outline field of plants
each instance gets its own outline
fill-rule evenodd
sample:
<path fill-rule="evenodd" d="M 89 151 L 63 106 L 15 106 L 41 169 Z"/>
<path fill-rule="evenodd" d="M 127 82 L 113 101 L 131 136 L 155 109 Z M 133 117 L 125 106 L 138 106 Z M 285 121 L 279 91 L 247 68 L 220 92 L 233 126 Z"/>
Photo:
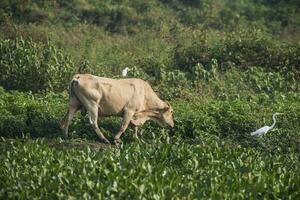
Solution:
<path fill-rule="evenodd" d="M 188 0 L 151 0 L 144 2 L 136 0 L 100 1 L 87 0 L 19 1 L 2 0 L 0 7 L 0 199 L 295 199 L 300 199 L 300 5 L 298 1 L 248 0 Z M 137 77 L 148 81 L 161 98 L 170 102 L 174 110 L 175 127 L 171 129 L 162 128 L 152 122 L 147 122 L 141 129 L 141 142 L 133 138 L 134 131 L 129 128 L 123 135 L 119 146 L 102 144 L 88 122 L 88 117 L 77 113 L 70 127 L 72 138 L 65 140 L 58 124 L 68 107 L 68 84 L 74 73 L 88 73 L 113 78 L 121 78 L 121 70 L 129 66 L 128 77 Z M 120 127 L 121 118 L 109 117 L 100 121 L 99 127 L 111 142 Z M 251 137 L 250 133 L 265 125 L 272 125 L 272 114 L 280 111 L 275 128 L 262 137 Z"/>

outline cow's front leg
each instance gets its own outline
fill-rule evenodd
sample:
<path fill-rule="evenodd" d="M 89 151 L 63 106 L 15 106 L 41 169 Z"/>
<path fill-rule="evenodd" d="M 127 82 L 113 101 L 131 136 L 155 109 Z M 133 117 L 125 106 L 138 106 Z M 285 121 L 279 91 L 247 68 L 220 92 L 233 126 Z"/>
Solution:
<path fill-rule="evenodd" d="M 89 118 L 90 123 L 97 134 L 103 142 L 108 144 L 110 143 L 107 138 L 103 135 L 98 126 L 98 107 L 96 106 L 93 107 L 95 108 L 90 109 Z"/>
<path fill-rule="evenodd" d="M 133 135 L 135 139 L 139 141 L 138 130 L 138 128 L 144 124 L 147 120 L 147 118 L 143 117 L 136 117 L 136 118 L 131 120 L 132 125 L 135 127 L 134 135 Z M 140 135 L 141 137 L 141 132 Z"/>
<path fill-rule="evenodd" d="M 126 130 L 134 114 L 134 112 L 130 111 L 125 111 L 124 114 L 122 123 L 121 127 L 119 131 L 115 136 L 114 139 L 114 143 L 117 145 L 119 142 L 121 136 Z"/>

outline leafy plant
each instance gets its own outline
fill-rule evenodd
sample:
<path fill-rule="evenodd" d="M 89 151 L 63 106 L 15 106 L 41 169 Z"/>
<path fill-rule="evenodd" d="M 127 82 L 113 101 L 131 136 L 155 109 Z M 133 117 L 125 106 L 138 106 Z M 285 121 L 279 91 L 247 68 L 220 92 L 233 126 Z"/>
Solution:
<path fill-rule="evenodd" d="M 14 40 L 0 40 L 0 52 L 1 56 L 0 63 L 0 85 L 7 89 L 12 89 L 24 91 L 32 91 L 34 92 L 50 90 L 57 91 L 64 89 L 71 77 L 73 71 L 74 65 L 70 57 L 65 55 L 59 50 L 49 43 L 45 45 L 21 38 L 18 38 Z"/>
<path fill-rule="evenodd" d="M 60 146 L 65 146 L 69 144 L 63 141 L 29 140 L 11 142 L 1 147 L 0 157 L 4 164 L 0 166 L 0 194 L 1 198 L 88 198 L 147 198 L 151 197 L 155 199 L 176 197 L 181 198 L 223 198 L 227 199 L 240 198 L 280 197 L 295 199 L 299 194 L 299 164 L 298 155 L 291 149 L 284 155 L 279 149 L 275 155 L 237 146 L 211 138 L 203 138 L 200 144 L 190 144 L 176 138 L 162 137 L 152 144 L 138 143 L 130 145 L 123 145 L 118 149 L 113 148 L 98 151 L 93 149 L 93 145 L 86 142 L 76 144 L 85 146 L 83 150 L 71 149 L 56 149 Z M 244 193 L 243 190 L 256 192 Z"/>

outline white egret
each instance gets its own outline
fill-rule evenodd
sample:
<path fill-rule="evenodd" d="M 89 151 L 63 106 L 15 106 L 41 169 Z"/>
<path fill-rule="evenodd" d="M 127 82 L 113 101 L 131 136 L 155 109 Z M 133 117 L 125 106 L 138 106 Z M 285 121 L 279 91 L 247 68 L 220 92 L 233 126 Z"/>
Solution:
<path fill-rule="evenodd" d="M 127 66 L 126 68 L 122 70 L 122 76 L 125 77 L 126 77 L 129 70 L 130 70 Z"/>
<path fill-rule="evenodd" d="M 277 115 L 284 114 L 282 113 L 276 113 L 278 112 L 274 113 L 272 117 L 273 119 L 273 124 L 270 126 L 265 126 L 251 133 L 251 136 L 262 136 L 264 135 L 269 131 L 274 128 L 275 124 L 276 124 L 276 120 L 275 116 Z"/>

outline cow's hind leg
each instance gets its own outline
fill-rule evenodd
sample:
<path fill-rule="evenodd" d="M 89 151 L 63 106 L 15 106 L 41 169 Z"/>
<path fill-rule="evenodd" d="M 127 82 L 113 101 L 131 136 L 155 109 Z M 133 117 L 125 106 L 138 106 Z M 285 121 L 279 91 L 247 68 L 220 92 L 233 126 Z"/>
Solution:
<path fill-rule="evenodd" d="M 134 138 L 137 140 L 139 140 L 138 133 L 138 126 L 135 126 L 134 129 L 135 129 L 134 134 Z"/>
<path fill-rule="evenodd" d="M 121 127 L 119 131 L 115 136 L 114 139 L 114 143 L 117 144 L 119 143 L 121 135 L 125 132 L 134 114 L 134 112 L 130 111 L 125 111 L 124 114 L 122 123 Z"/>
<path fill-rule="evenodd" d="M 61 121 L 60 126 L 60 127 L 65 130 L 64 131 L 65 138 L 68 138 L 68 128 L 73 118 L 75 113 L 81 108 L 81 104 L 77 100 L 73 100 L 71 101 L 70 102 L 70 103 L 67 113 L 66 113 Z"/>
<path fill-rule="evenodd" d="M 134 135 L 133 135 L 135 139 L 137 139 L 139 141 L 138 131 L 139 127 L 143 125 L 146 121 L 148 119 L 144 118 L 137 118 L 139 119 L 131 120 L 131 123 L 134 127 Z M 141 136 L 141 132 L 139 135 Z"/>
<path fill-rule="evenodd" d="M 136 141 L 139 142 L 145 143 L 142 138 L 139 138 L 142 136 L 141 132 L 138 132 L 139 126 L 135 126 L 134 129 L 135 127 L 135 131 L 133 136 Z"/>
<path fill-rule="evenodd" d="M 138 132 L 138 130 L 140 126 L 135 126 L 135 131 L 133 136 L 136 141 L 140 142 L 145 143 L 141 137 L 142 136 L 141 132 Z"/>
<path fill-rule="evenodd" d="M 98 120 L 97 122 L 98 116 L 98 108 L 96 104 L 95 106 L 94 106 L 90 109 L 89 110 L 89 119 L 90 123 L 92 126 L 94 130 L 103 142 L 108 144 L 110 143 L 107 138 L 103 135 L 98 126 Z"/>

